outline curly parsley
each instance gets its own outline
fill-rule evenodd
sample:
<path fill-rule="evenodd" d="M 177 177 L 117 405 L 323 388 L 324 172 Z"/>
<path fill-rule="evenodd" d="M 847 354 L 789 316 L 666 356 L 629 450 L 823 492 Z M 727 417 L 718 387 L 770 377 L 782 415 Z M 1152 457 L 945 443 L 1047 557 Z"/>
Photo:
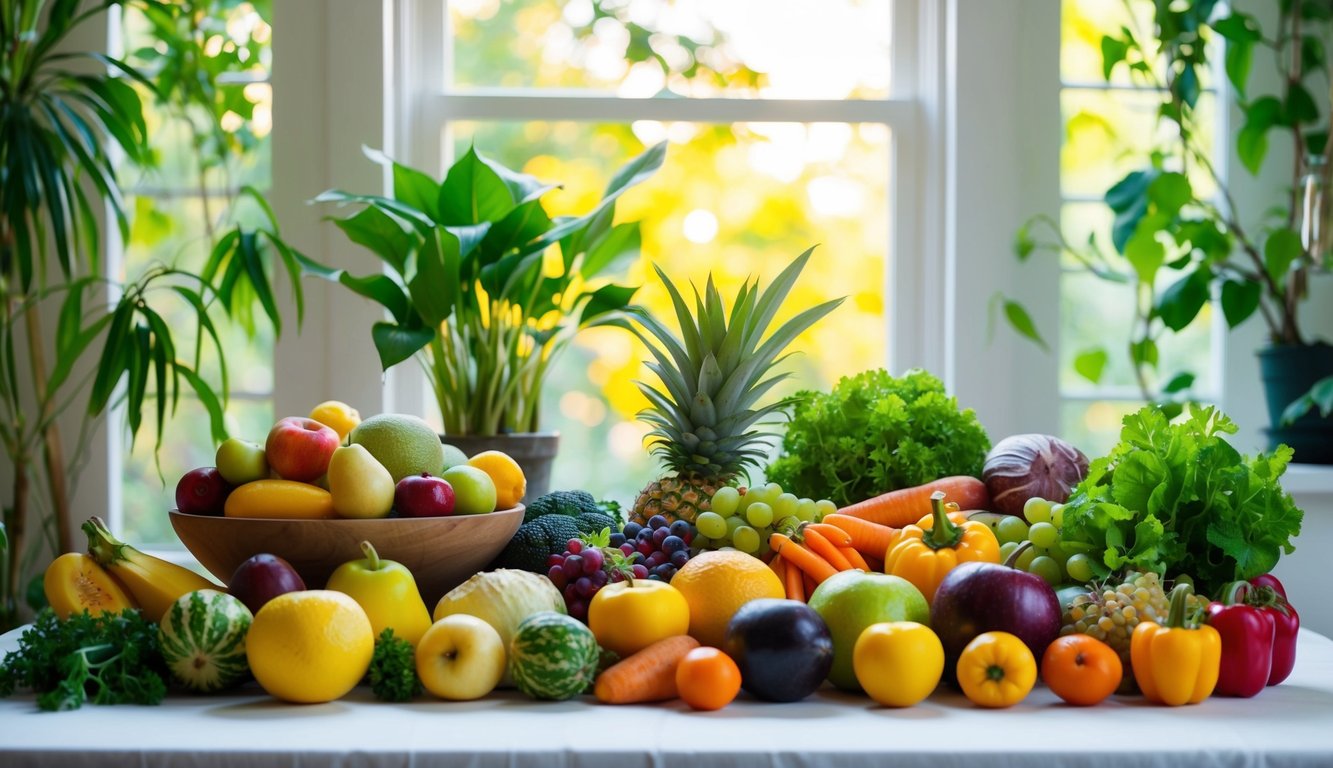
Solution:
<path fill-rule="evenodd" d="M 62 621 L 48 608 L 37 615 L 33 625 L 20 637 L 18 650 L 6 656 L 0 668 L 0 697 L 6 697 L 21 689 L 36 691 L 38 708 L 50 711 L 76 709 L 86 702 L 105 705 L 122 703 L 159 704 L 166 692 L 166 665 L 161 653 L 157 626 L 134 609 L 94 616 L 84 612 Z"/>
<path fill-rule="evenodd" d="M 376 641 L 369 671 L 369 676 L 372 692 L 378 699 L 394 702 L 406 702 L 420 694 L 424 689 L 416 671 L 414 648 L 408 641 L 394 636 L 393 628 L 386 628 Z"/>

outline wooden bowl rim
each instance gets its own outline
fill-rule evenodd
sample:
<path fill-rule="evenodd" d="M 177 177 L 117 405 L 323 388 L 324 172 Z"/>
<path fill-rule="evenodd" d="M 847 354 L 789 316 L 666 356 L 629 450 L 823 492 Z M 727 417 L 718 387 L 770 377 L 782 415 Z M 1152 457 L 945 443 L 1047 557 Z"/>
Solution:
<path fill-rule="evenodd" d="M 168 510 L 168 515 L 188 519 L 242 521 L 252 523 L 291 523 L 356 524 L 398 522 L 406 521 L 424 523 L 435 521 L 469 519 L 484 519 L 493 515 L 520 514 L 526 509 L 526 505 L 520 503 L 513 507 L 482 514 L 412 517 L 354 518 L 294 518 L 248 517 L 217 515 L 199 515 L 181 512 L 177 509 Z"/>

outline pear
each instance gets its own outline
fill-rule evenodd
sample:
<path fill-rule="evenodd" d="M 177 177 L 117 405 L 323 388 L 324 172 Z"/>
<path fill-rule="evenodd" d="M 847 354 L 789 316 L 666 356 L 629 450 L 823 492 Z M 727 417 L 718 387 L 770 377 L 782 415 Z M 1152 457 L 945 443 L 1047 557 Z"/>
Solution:
<path fill-rule="evenodd" d="M 334 512 L 341 518 L 382 518 L 388 515 L 393 506 L 395 485 L 392 475 L 367 449 L 357 443 L 337 448 L 330 459 L 327 476 Z"/>

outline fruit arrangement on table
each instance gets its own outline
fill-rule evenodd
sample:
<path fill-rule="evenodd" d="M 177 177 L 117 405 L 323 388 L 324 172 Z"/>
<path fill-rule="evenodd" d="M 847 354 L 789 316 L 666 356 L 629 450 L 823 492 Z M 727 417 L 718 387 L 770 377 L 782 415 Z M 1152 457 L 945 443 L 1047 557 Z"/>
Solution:
<path fill-rule="evenodd" d="M 231 689 L 251 678 L 276 699 L 297 703 L 336 700 L 363 680 L 383 700 L 476 700 L 508 685 L 539 701 L 585 697 L 609 705 L 681 700 L 698 711 L 725 708 L 742 690 L 759 701 L 797 702 L 827 683 L 889 707 L 911 707 L 946 683 L 980 707 L 1011 707 L 1041 682 L 1070 704 L 1092 706 L 1119 692 L 1175 707 L 1219 695 L 1249 697 L 1283 681 L 1292 670 L 1299 617 L 1270 571 L 1299 530 L 1301 514 L 1279 485 L 1290 451 L 1244 458 L 1225 439 L 1236 427 L 1213 408 L 1193 408 L 1175 422 L 1154 405 L 1126 417 L 1119 445 L 1094 461 L 1059 438 L 1029 433 L 990 443 L 974 417 L 923 370 L 895 378 L 882 370 L 844 379 L 829 392 L 800 394 L 763 404 L 785 344 L 837 304 L 809 308 L 773 330 L 768 327 L 808 256 L 807 252 L 767 287 L 748 282 L 727 308 L 711 281 L 691 303 L 661 274 L 676 307 L 680 335 L 643 313 L 631 327 L 650 347 L 661 390 L 642 382 L 651 447 L 670 472 L 647 485 L 627 509 L 574 488 L 523 501 L 523 472 L 504 454 L 447 457 L 437 435 L 410 417 L 386 414 L 364 420 L 343 403 L 322 403 L 309 418 L 279 421 L 264 447 L 232 440 L 218 447 L 217 466 L 189 472 L 178 485 L 178 510 L 186 516 L 335 522 L 333 516 L 371 519 L 510 515 L 512 524 L 471 576 L 436 599 L 424 600 L 420 572 L 397 562 L 368 538 L 324 581 L 310 584 L 273 552 L 255 552 L 222 585 L 121 543 L 95 518 L 85 524 L 90 551 L 57 557 L 45 574 L 49 604 L 0 667 L 0 694 L 33 689 L 42 708 L 161 700 L 172 685 L 203 693 Z M 766 456 L 764 422 L 790 411 L 791 422 L 765 484 L 743 485 Z"/>

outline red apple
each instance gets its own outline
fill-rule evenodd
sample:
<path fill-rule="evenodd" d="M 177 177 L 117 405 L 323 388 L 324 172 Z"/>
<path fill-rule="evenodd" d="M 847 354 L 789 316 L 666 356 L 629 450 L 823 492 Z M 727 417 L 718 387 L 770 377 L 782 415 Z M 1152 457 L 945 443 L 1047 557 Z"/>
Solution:
<path fill-rule="evenodd" d="M 287 417 L 277 422 L 268 435 L 265 446 L 265 453 L 270 467 L 283 479 L 311 483 L 317 480 L 326 473 L 330 459 L 340 442 L 337 431 L 311 418 Z"/>
<path fill-rule="evenodd" d="M 222 515 L 226 499 L 232 488 L 215 467 L 200 467 L 185 473 L 178 482 L 175 493 L 175 500 L 178 511 L 188 514 L 201 515 Z"/>
<path fill-rule="evenodd" d="M 448 516 L 454 514 L 455 496 L 453 487 L 445 479 L 425 473 L 405 477 L 396 484 L 394 496 L 394 506 L 400 517 L 412 517 Z"/>

